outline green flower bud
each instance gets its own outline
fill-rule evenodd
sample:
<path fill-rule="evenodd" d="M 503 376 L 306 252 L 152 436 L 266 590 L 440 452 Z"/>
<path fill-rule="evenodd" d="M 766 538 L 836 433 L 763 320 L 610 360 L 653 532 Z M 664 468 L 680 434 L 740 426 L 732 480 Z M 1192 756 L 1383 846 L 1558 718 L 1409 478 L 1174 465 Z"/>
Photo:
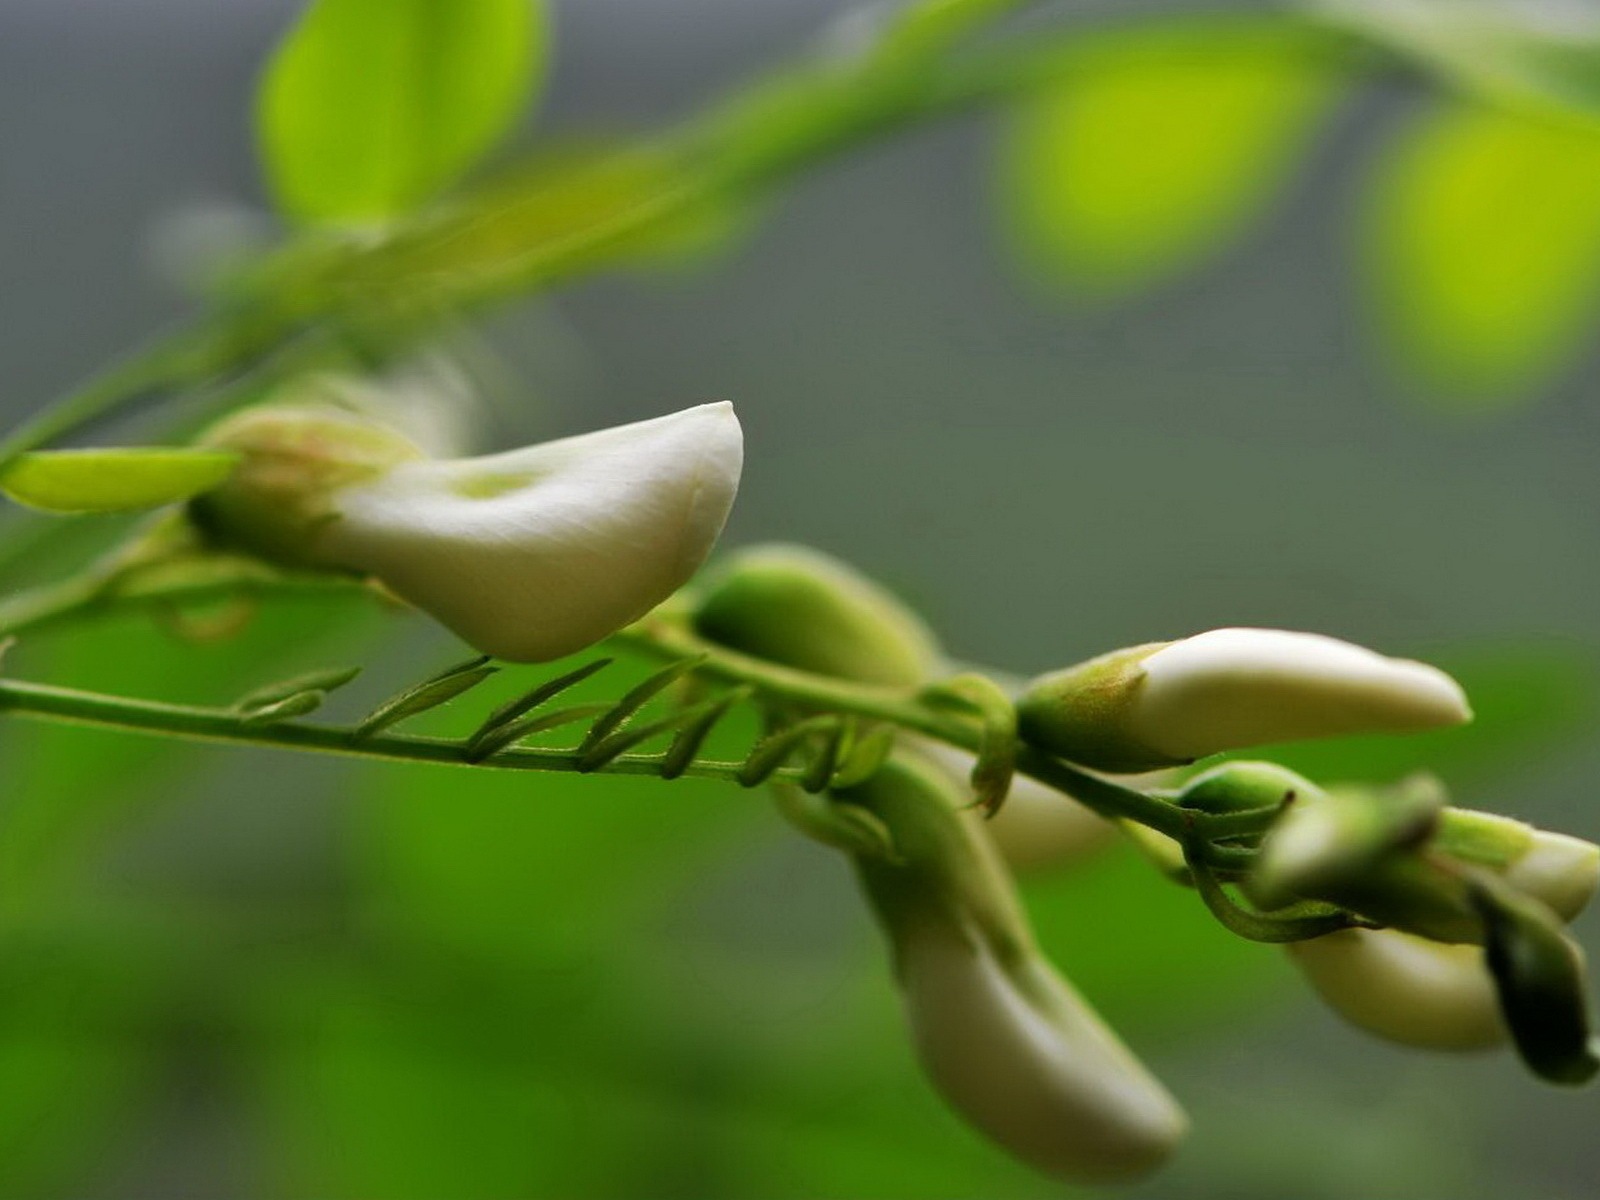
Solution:
<path fill-rule="evenodd" d="M 695 628 L 705 638 L 753 656 L 808 671 L 866 683 L 911 687 L 927 682 L 940 671 L 942 656 L 936 639 L 921 618 L 887 590 L 837 559 L 800 546 L 770 545 L 748 549 L 734 556 L 701 587 L 694 617 Z"/>
<path fill-rule="evenodd" d="M 1486 960 L 1497 987 L 1502 1014 L 1524 1062 L 1533 1072 L 1554 1083 L 1577 1084 L 1589 1081 L 1600 1068 L 1590 1028 L 1589 1001 L 1581 951 L 1563 932 L 1550 910 L 1507 887 L 1476 881 L 1469 887 L 1470 900 L 1482 918 L 1486 929 Z"/>
<path fill-rule="evenodd" d="M 1300 897 L 1335 896 L 1351 885 L 1357 887 L 1394 851 L 1420 844 L 1435 828 L 1446 801 L 1441 786 L 1429 776 L 1417 776 L 1389 789 L 1303 790 L 1267 835 L 1249 885 L 1252 898 L 1267 907 L 1280 907 Z"/>
<path fill-rule="evenodd" d="M 1460 687 L 1444 673 L 1420 663 L 1386 658 L 1369 650 L 1320 635 L 1261 629 L 1218 629 L 1176 642 L 1154 643 L 1119 651 L 1035 680 L 1019 704 L 1020 732 L 1034 746 L 1084 765 L 1109 771 L 1131 772 L 1181 764 L 1218 752 L 1281 741 L 1369 732 L 1412 732 L 1462 723 L 1471 717 Z"/>

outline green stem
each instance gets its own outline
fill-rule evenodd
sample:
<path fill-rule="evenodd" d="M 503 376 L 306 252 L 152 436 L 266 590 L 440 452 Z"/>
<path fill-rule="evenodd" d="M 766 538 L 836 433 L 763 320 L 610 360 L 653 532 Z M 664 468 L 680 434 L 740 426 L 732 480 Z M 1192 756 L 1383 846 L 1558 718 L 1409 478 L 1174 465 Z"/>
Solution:
<path fill-rule="evenodd" d="M 233 710 L 187 706 L 124 698 L 13 680 L 0 680 L 0 714 L 203 742 L 270 747 L 372 759 L 468 767 L 574 773 L 583 773 L 582 756 L 575 750 L 511 748 L 479 763 L 469 760 L 465 742 L 431 737 L 384 735 L 354 740 L 350 729 L 293 722 L 253 726 Z M 646 776 L 658 776 L 662 762 L 657 756 L 625 755 L 611 761 L 594 773 Z M 687 767 L 685 775 L 737 783 L 740 764 L 700 760 Z M 785 767 L 773 777 L 796 781 L 802 772 Z"/>

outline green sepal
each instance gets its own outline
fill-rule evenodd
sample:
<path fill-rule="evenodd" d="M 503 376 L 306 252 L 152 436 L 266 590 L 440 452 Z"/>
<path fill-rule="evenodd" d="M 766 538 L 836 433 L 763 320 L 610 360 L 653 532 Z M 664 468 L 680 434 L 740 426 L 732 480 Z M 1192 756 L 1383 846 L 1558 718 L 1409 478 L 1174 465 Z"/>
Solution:
<path fill-rule="evenodd" d="M 1554 1083 L 1575 1085 L 1587 1082 L 1600 1068 L 1591 1028 L 1588 994 L 1579 950 L 1563 933 L 1558 917 L 1545 906 L 1481 873 L 1468 882 L 1468 897 L 1484 923 L 1486 959 L 1495 983 L 1503 1016 L 1523 1062 L 1538 1076 Z"/>
<path fill-rule="evenodd" d="M 17 503 L 39 510 L 59 514 L 111 513 L 143 510 L 186 501 L 223 483 L 240 463 L 240 454 L 214 449 L 128 447 L 124 448 L 39 451 L 20 455 L 0 473 L 0 490 Z"/>

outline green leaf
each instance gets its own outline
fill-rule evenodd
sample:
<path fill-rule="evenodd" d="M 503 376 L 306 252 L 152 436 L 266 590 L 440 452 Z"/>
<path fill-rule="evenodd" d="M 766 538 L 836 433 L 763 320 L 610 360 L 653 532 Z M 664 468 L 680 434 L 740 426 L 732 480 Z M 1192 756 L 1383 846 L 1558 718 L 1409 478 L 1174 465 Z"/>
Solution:
<path fill-rule="evenodd" d="M 450 184 L 508 131 L 528 100 L 542 71 L 547 37 L 543 6 L 535 0 L 313 0 L 268 65 L 258 100 L 258 126 L 267 177 L 283 210 L 308 221 L 371 221 L 403 214 Z"/>
<path fill-rule="evenodd" d="M 359 724 L 353 734 L 355 741 L 368 738 L 398 723 L 447 703 L 482 683 L 500 670 L 498 666 L 490 665 L 487 656 L 481 656 L 452 667 L 404 690 L 384 701 Z"/>
<path fill-rule="evenodd" d="M 33 452 L 22 455 L 0 474 L 0 489 L 12 499 L 29 507 L 56 513 L 107 513 L 146 509 L 180 502 L 220 484 L 238 463 L 238 455 L 229 452 L 178 448 L 118 448 Z"/>
<path fill-rule="evenodd" d="M 1006 151 L 1004 167 L 1013 230 L 1026 266 L 1092 291 L 1125 291 L 1186 268 L 1239 232 L 1265 205 L 1301 157 L 1340 94 L 1339 78 L 1298 29 L 1234 21 L 1191 21 L 1077 40 L 1061 81 L 1019 112 Z"/>
<path fill-rule="evenodd" d="M 1336 0 L 1318 0 L 1309 7 L 1332 24 L 1393 49 L 1446 79 L 1497 103 L 1548 110 L 1588 121 L 1600 120 L 1600 20 L 1580 18 L 1578 7 L 1555 0 Z"/>
<path fill-rule="evenodd" d="M 1600 129 L 1538 121 L 1503 111 L 1455 106 L 1430 112 L 1403 133 L 1377 175 L 1365 233 L 1368 262 L 1398 352 L 1424 380 L 1483 405 L 1517 395 L 1564 364 L 1587 339 L 1600 295 Z"/>

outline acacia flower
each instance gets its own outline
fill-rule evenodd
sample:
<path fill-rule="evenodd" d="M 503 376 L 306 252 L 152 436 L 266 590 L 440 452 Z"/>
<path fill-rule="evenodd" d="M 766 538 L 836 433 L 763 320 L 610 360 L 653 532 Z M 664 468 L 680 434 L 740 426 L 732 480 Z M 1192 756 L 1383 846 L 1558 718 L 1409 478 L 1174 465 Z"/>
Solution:
<path fill-rule="evenodd" d="M 1187 1132 L 1187 1119 L 1177 1103 L 1040 953 L 998 853 L 976 824 L 960 818 L 961 795 L 947 775 L 901 754 L 863 784 L 838 794 L 841 802 L 866 808 L 889 828 L 899 859 L 857 857 L 858 874 L 893 950 L 896 974 L 916 1050 L 926 1073 L 954 1109 L 1018 1158 L 1060 1179 L 1082 1183 L 1122 1182 L 1147 1173 L 1167 1159 Z"/>
<path fill-rule="evenodd" d="M 1084 765 L 1110 771 L 1132 772 L 1182 764 L 1216 752 L 1282 741 L 1370 732 L 1414 732 L 1464 723 L 1472 716 L 1459 685 L 1443 672 L 1422 663 L 1396 659 L 1323 635 L 1276 630 L 1232 628 L 1214 630 L 1181 640 L 1124 649 L 1034 680 L 1019 704 L 1020 730 L 1033 745 Z"/>
<path fill-rule="evenodd" d="M 705 404 L 667 416 L 482 457 L 432 460 L 398 433 L 331 408 L 262 408 L 243 412 L 212 430 L 207 443 L 240 451 L 245 460 L 226 485 L 196 501 L 196 518 L 214 537 L 288 565 L 360 572 L 435 618 L 483 653 L 518 662 L 548 661 L 581 650 L 648 612 L 687 580 L 705 559 L 723 527 L 737 488 L 742 462 L 742 434 L 730 404 Z"/>

